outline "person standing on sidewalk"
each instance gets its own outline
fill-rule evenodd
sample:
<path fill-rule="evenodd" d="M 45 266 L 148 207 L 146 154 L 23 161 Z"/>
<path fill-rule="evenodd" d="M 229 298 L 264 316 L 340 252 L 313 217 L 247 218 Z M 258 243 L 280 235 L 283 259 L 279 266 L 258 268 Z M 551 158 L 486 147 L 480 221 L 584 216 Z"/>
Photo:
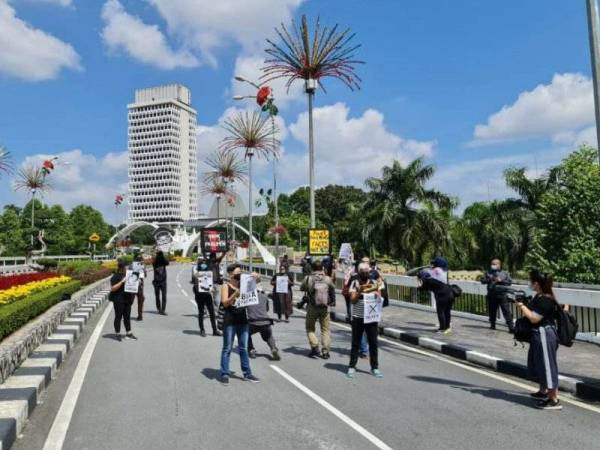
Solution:
<path fill-rule="evenodd" d="M 370 278 L 370 268 L 369 264 L 364 262 L 358 265 L 358 278 L 353 281 L 350 291 L 352 306 L 352 343 L 349 367 L 347 373 L 347 378 L 353 378 L 355 374 L 363 335 L 366 334 L 368 342 L 368 348 L 370 359 L 371 373 L 378 378 L 382 378 L 378 363 L 378 322 L 364 323 L 365 310 L 364 299 L 364 293 L 374 293 L 380 297 L 380 291 L 379 282 Z"/>
<path fill-rule="evenodd" d="M 249 325 L 247 314 L 247 307 L 239 308 L 235 306 L 240 294 L 241 268 L 237 265 L 228 266 L 227 274 L 231 274 L 228 282 L 222 286 L 221 301 L 224 309 L 223 326 L 224 327 L 220 369 L 221 381 L 224 385 L 228 385 L 230 377 L 229 363 L 234 339 L 237 336 L 240 359 L 242 372 L 245 380 L 256 383 L 261 381 L 252 374 L 248 351 Z"/>
<path fill-rule="evenodd" d="M 421 288 L 425 290 L 430 291 L 434 294 L 436 305 L 436 309 L 439 322 L 439 328 L 437 331 L 444 334 L 450 334 L 451 330 L 450 326 L 451 320 L 451 311 L 454 298 L 454 294 L 451 287 L 448 283 L 448 264 L 445 258 L 438 256 L 431 263 L 431 267 L 420 271 L 417 276 L 421 283 Z"/>
<path fill-rule="evenodd" d="M 559 344 L 555 317 L 559 306 L 553 291 L 553 277 L 549 274 L 533 270 L 530 274 L 530 287 L 536 294 L 527 306 L 519 301 L 517 305 L 524 317 L 528 319 L 533 329 L 528 354 L 528 368 L 532 377 L 538 381 L 540 387 L 538 392 L 531 394 L 533 398 L 538 400 L 535 407 L 546 410 L 562 410 L 562 405 L 558 398 L 558 372 L 557 352 Z M 565 310 L 569 309 L 565 306 Z"/>
<path fill-rule="evenodd" d="M 329 306 L 335 306 L 335 286 L 330 278 L 324 273 L 322 265 L 320 261 L 315 261 L 312 274 L 307 276 L 303 281 L 300 290 L 306 293 L 308 300 L 307 312 L 305 323 L 309 344 L 311 348 L 309 356 L 316 359 L 319 355 L 319 341 L 316 335 L 316 322 L 319 322 L 321 330 L 321 356 L 325 359 L 329 359 L 330 355 L 331 338 L 330 333 L 330 315 L 328 309 Z"/>
<path fill-rule="evenodd" d="M 111 287 L 109 299 L 113 304 L 115 315 L 114 322 L 115 338 L 119 341 L 123 340 L 120 333 L 121 327 L 121 321 L 123 321 L 126 332 L 125 339 L 134 340 L 138 338 L 131 332 L 131 309 L 133 302 L 133 294 L 125 293 L 125 288 L 127 265 L 125 261 L 119 260 L 117 270 L 112 276 L 110 281 Z"/>
<path fill-rule="evenodd" d="M 481 283 L 487 285 L 487 298 L 489 310 L 490 329 L 496 330 L 496 321 L 498 308 L 500 308 L 505 319 L 509 329 L 509 333 L 514 334 L 514 326 L 512 314 L 507 296 L 508 288 L 512 285 L 512 281 L 508 272 L 502 270 L 502 263 L 499 258 L 495 258 L 491 262 L 490 268 L 483 277 Z"/>
<path fill-rule="evenodd" d="M 153 264 L 153 285 L 155 294 L 155 298 L 157 310 L 160 315 L 167 315 L 166 311 L 167 295 L 167 271 L 166 267 L 170 264 L 162 251 L 159 250 L 156 255 Z M 162 301 L 161 298 L 161 293 L 162 295 Z"/>
<path fill-rule="evenodd" d="M 289 271 L 289 267 L 282 264 L 280 265 L 279 272 L 272 277 L 271 284 L 273 287 L 272 295 L 275 315 L 276 313 L 280 322 L 283 315 L 285 318 L 285 322 L 289 322 L 289 318 L 292 314 L 293 310 L 293 297 L 292 288 L 294 284 L 293 276 Z M 288 288 L 286 293 L 277 292 L 277 277 L 288 277 Z"/>
<path fill-rule="evenodd" d="M 208 311 L 212 329 L 213 336 L 221 336 L 221 333 L 217 329 L 213 298 L 211 293 L 214 288 L 214 278 L 212 278 L 212 286 L 205 283 L 201 276 L 202 272 L 207 272 L 212 273 L 205 259 L 200 257 L 197 263 L 192 270 L 192 280 L 194 297 L 198 310 L 198 319 L 201 337 L 206 337 L 206 332 L 204 326 L 204 317 L 205 307 Z"/>
<path fill-rule="evenodd" d="M 143 307 L 145 299 L 144 292 L 144 281 L 147 275 L 144 262 L 142 255 L 138 253 L 135 256 L 130 268 L 131 270 L 139 272 L 139 286 L 137 294 L 133 294 L 137 299 L 137 306 L 138 314 L 136 320 L 141 322 L 143 319 Z"/>

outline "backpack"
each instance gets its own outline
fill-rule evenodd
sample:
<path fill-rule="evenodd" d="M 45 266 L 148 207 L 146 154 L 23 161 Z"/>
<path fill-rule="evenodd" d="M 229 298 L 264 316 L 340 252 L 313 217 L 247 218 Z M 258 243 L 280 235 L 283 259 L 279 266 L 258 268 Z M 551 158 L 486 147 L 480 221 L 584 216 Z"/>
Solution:
<path fill-rule="evenodd" d="M 570 348 L 573 344 L 578 330 L 578 325 L 577 320 L 574 315 L 569 312 L 564 310 L 562 307 L 558 306 L 556 314 L 557 328 L 557 332 L 559 340 L 559 344 Z"/>
<path fill-rule="evenodd" d="M 330 302 L 329 293 L 329 285 L 326 281 L 324 277 L 319 279 L 315 279 L 314 277 L 311 277 L 310 291 L 310 298 L 312 303 L 317 306 L 328 306 Z"/>
<path fill-rule="evenodd" d="M 530 342 L 533 332 L 533 327 L 530 321 L 525 317 L 521 317 L 515 321 L 514 332 L 514 340 L 521 342 Z"/>

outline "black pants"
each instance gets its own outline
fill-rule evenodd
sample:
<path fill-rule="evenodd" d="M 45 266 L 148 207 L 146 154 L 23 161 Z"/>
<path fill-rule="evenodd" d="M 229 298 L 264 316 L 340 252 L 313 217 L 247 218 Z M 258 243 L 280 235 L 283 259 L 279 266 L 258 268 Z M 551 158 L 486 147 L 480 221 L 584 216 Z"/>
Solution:
<path fill-rule="evenodd" d="M 209 292 L 200 292 L 195 294 L 195 299 L 198 309 L 198 317 L 199 327 L 202 332 L 204 329 L 204 316 L 205 306 L 208 311 L 209 316 L 213 333 L 216 333 L 217 329 L 216 322 L 214 306 L 212 296 Z"/>
<path fill-rule="evenodd" d="M 439 325 L 439 330 L 446 330 L 450 328 L 451 316 L 451 310 L 453 302 L 453 299 L 443 298 L 440 299 L 436 298 L 436 309 L 438 317 Z"/>
<path fill-rule="evenodd" d="M 495 326 L 497 317 L 498 308 L 500 308 L 508 326 L 509 330 L 513 331 L 514 327 L 512 313 L 507 297 L 488 297 L 489 311 L 489 318 L 491 326 Z"/>
<path fill-rule="evenodd" d="M 351 303 L 350 296 L 348 295 L 344 295 L 345 302 L 346 306 L 346 316 L 348 322 L 351 318 Z"/>
<path fill-rule="evenodd" d="M 120 333 L 121 325 L 121 321 L 123 321 L 125 329 L 128 334 L 131 330 L 131 322 L 130 318 L 131 316 L 132 302 L 128 301 L 123 302 L 115 302 L 113 303 L 115 315 L 114 324 L 115 333 L 118 334 Z"/>
<path fill-rule="evenodd" d="M 250 324 L 249 331 L 248 351 L 255 349 L 252 340 L 252 334 L 260 333 L 262 340 L 267 343 L 271 351 L 277 350 L 276 343 L 272 331 L 272 325 L 254 325 Z"/>
<path fill-rule="evenodd" d="M 376 322 L 365 324 L 362 318 L 353 317 L 351 322 L 352 330 L 352 343 L 349 367 L 355 368 L 358 360 L 360 345 L 363 333 L 366 333 L 369 346 L 369 352 L 371 369 L 378 369 L 378 323 Z"/>
<path fill-rule="evenodd" d="M 163 312 L 166 310 L 167 296 L 166 298 L 167 291 L 167 287 L 166 283 L 162 283 L 158 284 L 154 284 L 154 288 L 156 305 L 158 312 Z M 161 292 L 162 294 L 162 303 L 161 300 Z"/>

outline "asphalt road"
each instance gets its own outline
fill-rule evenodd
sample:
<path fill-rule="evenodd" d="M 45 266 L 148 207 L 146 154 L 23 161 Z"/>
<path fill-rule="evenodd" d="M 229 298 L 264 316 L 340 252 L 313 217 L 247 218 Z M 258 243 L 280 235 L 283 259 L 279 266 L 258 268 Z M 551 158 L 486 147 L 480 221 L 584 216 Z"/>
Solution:
<path fill-rule="evenodd" d="M 506 378 L 391 341 L 380 343 L 380 366 L 385 378 L 377 379 L 369 374 L 367 361 L 360 360 L 355 380 L 344 377 L 349 357 L 350 333 L 344 325 L 333 326 L 332 358 L 328 361 L 307 359 L 307 344 L 302 313 L 297 313 L 289 324 L 275 324 L 275 335 L 283 359 L 276 363 L 269 359 L 266 344 L 256 335 L 254 343 L 260 355 L 250 365 L 262 383 L 254 384 L 240 380 L 239 355 L 232 354 L 231 367 L 236 373 L 227 387 L 217 382 L 221 344 L 221 338 L 200 336 L 189 281 L 189 266 L 172 266 L 169 270 L 168 317 L 155 314 L 150 284 L 146 286 L 146 314 L 143 323 L 133 322 L 133 330 L 140 340 L 119 342 L 112 339 L 112 312 L 105 323 L 91 359 L 73 414 L 65 419 L 68 430 L 64 439 L 64 449 L 322 449 L 358 449 L 381 448 L 408 449 L 562 449 L 598 449 L 600 440 L 600 408 L 587 409 L 568 402 L 562 412 L 547 412 L 534 409 L 525 389 L 515 384 L 524 382 Z M 98 314 L 66 362 L 14 448 L 31 450 L 42 448 L 65 396 L 71 389 L 69 385 L 93 328 L 101 324 Z"/>

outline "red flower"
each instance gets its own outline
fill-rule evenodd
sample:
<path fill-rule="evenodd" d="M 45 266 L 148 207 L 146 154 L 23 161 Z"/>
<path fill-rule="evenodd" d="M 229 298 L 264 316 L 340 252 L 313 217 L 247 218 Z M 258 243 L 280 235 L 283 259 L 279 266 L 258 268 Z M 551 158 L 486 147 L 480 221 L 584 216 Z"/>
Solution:
<path fill-rule="evenodd" d="M 269 231 L 272 235 L 273 234 L 283 235 L 287 233 L 287 229 L 282 225 L 272 227 Z"/>
<path fill-rule="evenodd" d="M 263 106 L 263 105 L 268 99 L 272 92 L 271 87 L 267 86 L 262 86 L 259 90 L 256 97 L 256 100 L 259 106 Z"/>
<path fill-rule="evenodd" d="M 233 207 L 234 205 L 235 207 L 235 199 L 233 197 L 229 197 L 227 201 L 229 205 Z"/>
<path fill-rule="evenodd" d="M 52 161 L 53 160 L 45 160 L 43 163 L 43 168 L 49 171 L 54 169 L 54 165 Z"/>

